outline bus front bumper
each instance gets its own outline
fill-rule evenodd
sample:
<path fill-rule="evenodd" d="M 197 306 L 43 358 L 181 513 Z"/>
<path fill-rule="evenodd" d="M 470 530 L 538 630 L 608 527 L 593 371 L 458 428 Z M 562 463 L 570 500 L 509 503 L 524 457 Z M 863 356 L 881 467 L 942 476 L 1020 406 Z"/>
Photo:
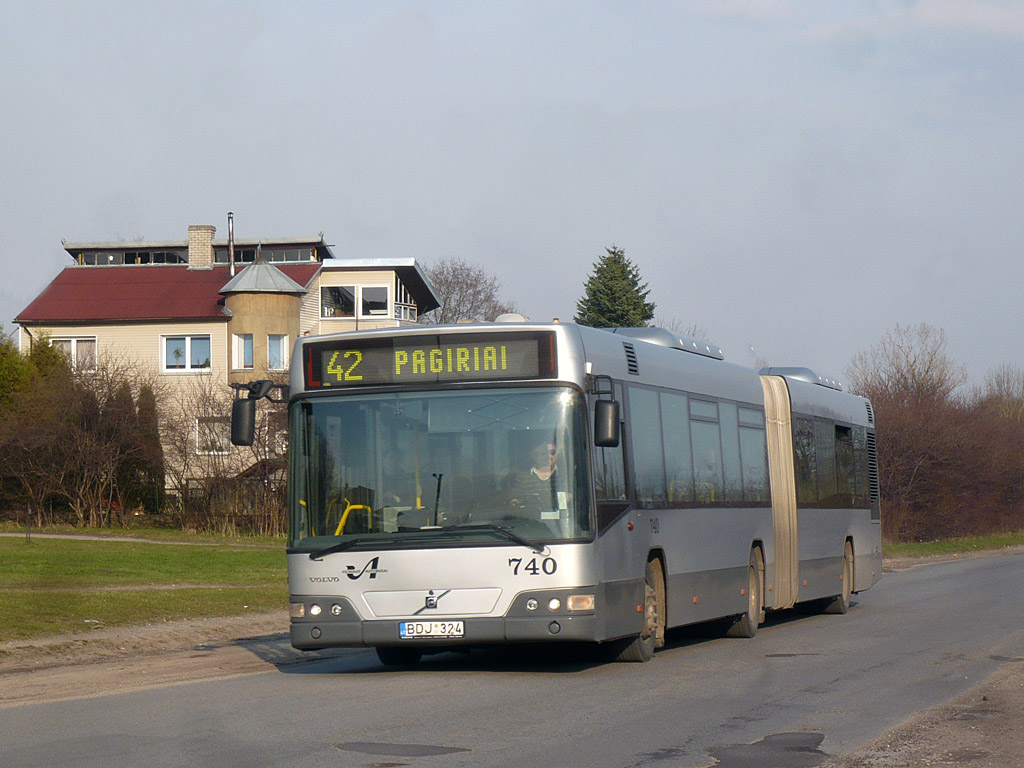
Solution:
<path fill-rule="evenodd" d="M 636 626 L 610 625 L 605 616 L 616 615 L 615 611 L 590 611 L 570 612 L 564 608 L 569 593 L 579 593 L 580 589 L 545 592 L 543 599 L 531 601 L 524 594 L 516 597 L 505 616 L 489 617 L 440 616 L 363 620 L 348 600 L 334 596 L 292 596 L 293 606 L 302 603 L 304 616 L 291 618 L 290 643 L 299 650 L 316 650 L 333 647 L 386 646 L 463 646 L 523 642 L 587 642 L 602 641 L 640 631 L 641 615 L 634 613 Z M 447 622 L 463 622 L 463 634 L 459 637 L 402 638 L 399 625 L 405 621 L 425 619 Z M 605 587 L 597 587 L 596 606 L 608 606 L 608 595 Z M 560 599 L 560 610 L 551 610 L 548 605 L 554 599 Z M 629 593 L 643 586 L 630 584 Z M 526 606 L 528 602 L 537 604 L 531 609 Z"/>

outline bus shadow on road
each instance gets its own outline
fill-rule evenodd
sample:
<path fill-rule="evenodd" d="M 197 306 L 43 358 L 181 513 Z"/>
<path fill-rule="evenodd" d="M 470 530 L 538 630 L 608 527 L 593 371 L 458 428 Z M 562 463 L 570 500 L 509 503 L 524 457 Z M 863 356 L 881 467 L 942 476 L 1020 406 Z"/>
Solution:
<path fill-rule="evenodd" d="M 346 674 L 371 674 L 411 672 L 457 672 L 555 674 L 573 674 L 615 664 L 607 646 L 586 643 L 501 645 L 465 648 L 457 647 L 442 651 L 426 653 L 417 664 L 406 666 L 384 666 L 371 648 L 337 648 L 318 651 L 298 651 L 290 646 L 287 633 L 236 639 L 232 644 L 248 651 L 286 674 L 315 675 Z M 724 638 L 730 620 L 721 619 L 667 630 L 663 652 L 681 650 Z M 769 612 L 758 632 L 764 632 L 799 621 L 813 620 L 814 612 L 799 609 Z"/>

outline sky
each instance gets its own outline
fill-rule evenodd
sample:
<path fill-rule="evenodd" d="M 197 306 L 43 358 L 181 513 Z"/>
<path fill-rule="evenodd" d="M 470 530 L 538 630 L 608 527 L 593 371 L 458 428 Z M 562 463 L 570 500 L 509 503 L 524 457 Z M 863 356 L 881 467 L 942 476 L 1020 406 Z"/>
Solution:
<path fill-rule="evenodd" d="M 946 332 L 948 354 L 977 382 L 1002 363 L 1024 366 L 1021 294 L 1024 274 L 1024 2 L 1007 0 L 760 0 L 461 2 L 214 2 L 209 0 L 56 2 L 5 1 L 0 8 L 0 317 L 4 330 L 70 260 L 60 241 L 185 240 L 189 224 L 211 224 L 226 238 L 228 211 L 234 211 L 236 238 L 302 237 L 322 232 L 337 257 L 413 257 L 427 265 L 453 256 L 479 266 L 500 280 L 502 296 L 534 320 L 571 319 L 596 260 L 611 246 L 621 247 L 642 272 L 661 323 L 701 327 L 733 363 L 807 366 L 842 381 L 854 355 L 875 346 L 894 326 L 926 323 Z"/>

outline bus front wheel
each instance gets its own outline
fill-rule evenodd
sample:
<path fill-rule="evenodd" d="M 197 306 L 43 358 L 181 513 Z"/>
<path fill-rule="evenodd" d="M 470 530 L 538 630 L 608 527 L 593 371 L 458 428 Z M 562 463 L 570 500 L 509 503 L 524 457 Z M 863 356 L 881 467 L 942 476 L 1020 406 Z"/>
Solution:
<path fill-rule="evenodd" d="M 656 647 L 662 647 L 664 643 L 665 613 L 665 597 L 664 574 L 660 560 L 656 557 L 648 561 L 645 568 L 644 603 L 644 619 L 641 633 L 635 637 L 622 641 L 625 645 L 617 655 L 617 660 L 625 662 L 646 662 L 652 659 Z"/>

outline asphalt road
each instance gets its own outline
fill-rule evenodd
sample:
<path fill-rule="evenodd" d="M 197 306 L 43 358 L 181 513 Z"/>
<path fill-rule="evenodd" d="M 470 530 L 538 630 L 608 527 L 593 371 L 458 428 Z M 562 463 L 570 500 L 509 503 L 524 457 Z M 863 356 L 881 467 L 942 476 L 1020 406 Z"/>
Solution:
<path fill-rule="evenodd" d="M 876 587 L 860 596 L 847 616 L 803 616 L 789 612 L 771 618 L 754 639 L 709 639 L 688 631 L 672 634 L 666 647 L 648 665 L 599 663 L 577 648 L 530 648 L 432 656 L 412 670 L 385 670 L 371 651 L 351 651 L 340 656 L 229 679 L 0 710 L 0 767 L 107 767 L 119 765 L 241 767 L 278 766 L 387 768 L 393 766 L 586 766 L 590 768 L 640 766 L 758 766 L 762 768 L 812 766 L 870 740 L 915 713 L 973 687 L 1003 666 L 1024 658 L 1024 553 L 933 564 L 886 575 Z"/>

